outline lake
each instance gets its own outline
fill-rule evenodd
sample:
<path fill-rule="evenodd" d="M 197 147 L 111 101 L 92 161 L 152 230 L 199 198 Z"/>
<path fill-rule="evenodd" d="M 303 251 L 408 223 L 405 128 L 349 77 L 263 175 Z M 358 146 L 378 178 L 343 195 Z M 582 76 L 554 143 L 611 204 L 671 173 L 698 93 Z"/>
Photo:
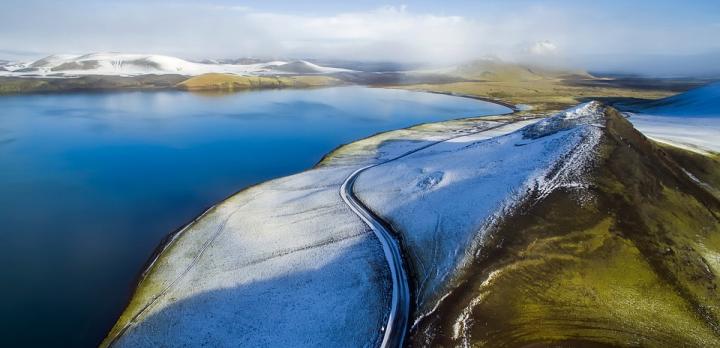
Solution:
<path fill-rule="evenodd" d="M 0 96 L 0 275 L 2 279 L 0 310 L 0 346 L 96 346 L 121 312 L 146 261 L 163 238 L 227 196 L 250 185 L 310 168 L 325 154 L 342 144 L 383 131 L 434 121 L 510 112 L 509 108 L 481 101 L 437 94 L 357 87 L 341 87 L 309 90 L 273 90 L 221 95 L 204 95 L 173 91 L 151 92 L 82 93 Z"/>

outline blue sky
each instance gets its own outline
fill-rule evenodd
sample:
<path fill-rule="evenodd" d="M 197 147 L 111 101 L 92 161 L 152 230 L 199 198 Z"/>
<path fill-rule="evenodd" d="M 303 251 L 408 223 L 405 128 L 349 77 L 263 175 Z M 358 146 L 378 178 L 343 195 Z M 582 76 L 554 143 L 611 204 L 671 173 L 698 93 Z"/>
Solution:
<path fill-rule="evenodd" d="M 720 1 L 646 1 L 577 1 L 558 0 L 538 1 L 415 1 L 391 2 L 378 0 L 364 1 L 336 1 L 124 0 L 91 1 L 87 0 L 47 1 L 41 0 L 3 0 L 0 16 L 0 56 L 27 57 L 53 53 L 80 53 L 98 51 L 126 51 L 168 54 L 192 58 L 254 56 L 340 58 L 444 63 L 489 56 L 541 64 L 568 65 L 598 69 L 630 70 L 639 68 L 670 71 L 673 66 L 681 67 L 691 61 L 695 70 L 713 69 L 715 58 L 720 58 Z"/>

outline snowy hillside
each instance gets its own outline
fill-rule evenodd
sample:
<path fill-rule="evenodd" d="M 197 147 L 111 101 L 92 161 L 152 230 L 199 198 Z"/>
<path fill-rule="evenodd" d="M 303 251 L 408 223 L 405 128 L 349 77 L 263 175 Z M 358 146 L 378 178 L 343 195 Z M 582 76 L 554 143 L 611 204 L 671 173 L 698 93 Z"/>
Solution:
<path fill-rule="evenodd" d="M 305 61 L 294 61 L 290 62 L 278 64 L 270 63 L 266 66 L 276 72 L 280 72 L 298 74 L 317 74 L 339 72 L 351 71 L 346 69 L 324 67 L 322 66 Z"/>
<path fill-rule="evenodd" d="M 337 188 L 353 167 L 319 169 L 271 181 L 248 189 L 219 204 L 179 233 L 151 266 L 126 311 L 105 342 L 115 347 L 202 346 L 226 347 L 235 346 L 292 347 L 356 347 L 376 344 L 389 306 L 387 302 L 389 290 L 386 262 L 377 241 L 369 230 L 340 200 Z"/>
<path fill-rule="evenodd" d="M 417 301 L 420 311 L 427 311 L 444 293 L 445 288 L 461 266 L 482 242 L 485 233 L 519 203 L 531 197 L 538 199 L 560 186 L 582 187 L 582 182 L 578 178 L 594 155 L 594 148 L 602 134 L 596 125 L 602 122 L 603 110 L 598 103 L 588 103 L 506 135 L 488 138 L 496 134 L 484 132 L 456 138 L 394 161 L 374 167 L 360 176 L 355 187 L 358 197 L 393 226 L 401 233 L 404 247 L 416 276 Z"/>
<path fill-rule="evenodd" d="M 202 63 L 192 62 L 175 57 L 160 55 L 110 53 L 93 53 L 84 55 L 52 55 L 36 61 L 3 66 L 6 71 L 0 71 L 0 76 L 69 76 L 92 75 L 109 75 L 128 76 L 152 74 L 176 74 L 192 76 L 210 73 L 226 73 L 242 75 L 281 74 L 285 73 L 306 74 L 317 74 L 337 72 L 344 69 L 328 68 L 302 61 L 294 62 L 276 61 L 247 64 L 223 64 L 206 61 Z"/>
<path fill-rule="evenodd" d="M 714 83 L 667 98 L 626 107 L 634 112 L 628 113 L 630 121 L 645 135 L 658 141 L 664 142 L 702 153 L 709 151 L 720 152 L 720 83 Z"/>
<path fill-rule="evenodd" d="M 390 276 L 385 257 L 376 237 L 342 200 L 338 193 L 340 186 L 351 173 L 370 162 L 383 161 L 384 156 L 417 148 L 430 139 L 436 140 L 483 130 L 488 131 L 485 138 L 516 130 L 518 126 L 497 121 L 477 120 L 452 127 L 421 127 L 413 137 L 406 131 L 387 132 L 382 141 L 393 139 L 391 149 L 378 149 L 364 140 L 362 148 L 374 155 L 331 160 L 321 167 L 249 188 L 222 202 L 181 231 L 150 266 L 125 312 L 102 346 L 128 347 L 168 345 L 208 346 L 289 346 L 293 347 L 338 346 L 378 346 L 390 307 Z"/>

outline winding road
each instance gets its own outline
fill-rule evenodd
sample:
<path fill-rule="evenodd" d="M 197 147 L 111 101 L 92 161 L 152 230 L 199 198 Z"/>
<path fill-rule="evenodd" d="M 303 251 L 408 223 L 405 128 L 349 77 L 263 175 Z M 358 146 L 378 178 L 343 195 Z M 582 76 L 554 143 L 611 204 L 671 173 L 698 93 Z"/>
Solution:
<path fill-rule="evenodd" d="M 367 170 L 405 157 L 428 148 L 447 141 L 488 131 L 508 125 L 513 122 L 502 122 L 498 125 L 475 131 L 460 134 L 424 145 L 387 160 L 360 168 L 351 173 L 340 186 L 340 196 L 353 212 L 361 218 L 373 231 L 380 241 L 391 272 L 393 286 L 390 312 L 380 348 L 391 348 L 402 347 L 408 328 L 410 309 L 410 291 L 408 277 L 402 255 L 402 250 L 399 242 L 394 236 L 388 223 L 374 213 L 361 201 L 357 197 L 354 192 L 354 184 L 360 174 Z"/>
<path fill-rule="evenodd" d="M 353 191 L 354 184 L 359 174 L 366 170 L 387 162 L 383 162 L 358 169 L 348 176 L 341 186 L 340 194 L 345 203 L 371 228 L 380 241 L 391 272 L 392 284 L 392 291 L 391 308 L 387 324 L 384 329 L 384 336 L 381 344 L 381 348 L 402 347 L 409 321 L 410 295 L 409 284 L 403 261 L 399 243 L 391 234 L 386 224 L 363 204 L 355 195 Z"/>

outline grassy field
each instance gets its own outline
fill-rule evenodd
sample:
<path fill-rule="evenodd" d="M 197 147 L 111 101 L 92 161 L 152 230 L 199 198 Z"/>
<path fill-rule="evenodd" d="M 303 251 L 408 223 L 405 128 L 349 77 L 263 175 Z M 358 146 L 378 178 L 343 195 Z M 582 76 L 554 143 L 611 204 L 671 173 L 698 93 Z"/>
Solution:
<path fill-rule="evenodd" d="M 622 98 L 656 99 L 675 94 L 675 92 L 665 89 L 644 89 L 616 86 L 580 86 L 574 85 L 563 79 L 547 78 L 532 80 L 484 81 L 476 81 L 434 84 L 390 85 L 385 87 L 398 88 L 419 91 L 426 91 L 457 94 L 495 99 L 513 104 L 523 104 L 528 105 L 536 111 L 554 111 L 561 110 L 584 101 L 593 99 Z"/>
<path fill-rule="evenodd" d="M 106 76 L 95 75 L 72 78 L 58 78 L 0 77 L 0 94 L 63 92 L 81 91 L 138 90 L 176 89 L 195 91 L 237 91 L 255 89 L 284 88 L 307 88 L 337 85 L 344 83 L 334 77 L 315 75 L 293 76 L 244 76 L 225 74 L 206 74 L 201 76 L 190 77 L 179 75 Z"/>
<path fill-rule="evenodd" d="M 210 73 L 190 78 L 178 84 L 177 87 L 184 90 L 195 91 L 234 91 L 254 89 L 283 88 L 306 88 L 337 85 L 341 84 L 341 81 L 331 77 L 315 75 L 293 76 L 244 76 L 214 73 Z"/>
<path fill-rule="evenodd" d="M 408 83 L 384 83 L 383 87 L 463 95 L 497 100 L 512 104 L 523 104 L 528 105 L 538 112 L 555 111 L 592 99 L 602 100 L 615 99 L 655 99 L 665 97 L 699 85 L 699 81 L 672 79 L 634 78 L 598 78 L 584 71 L 564 70 L 555 70 L 491 60 L 480 60 L 459 66 L 455 69 L 439 72 L 448 78 L 459 80 L 444 83 L 431 81 L 417 82 L 410 78 Z"/>
<path fill-rule="evenodd" d="M 17 77 L 0 77 L 0 95 L 5 94 L 30 93 L 83 91 L 94 90 L 160 89 L 174 88 L 174 86 L 188 78 L 181 75 L 146 75 L 133 77 L 113 76 L 86 76 L 74 78 L 39 78 Z"/>

